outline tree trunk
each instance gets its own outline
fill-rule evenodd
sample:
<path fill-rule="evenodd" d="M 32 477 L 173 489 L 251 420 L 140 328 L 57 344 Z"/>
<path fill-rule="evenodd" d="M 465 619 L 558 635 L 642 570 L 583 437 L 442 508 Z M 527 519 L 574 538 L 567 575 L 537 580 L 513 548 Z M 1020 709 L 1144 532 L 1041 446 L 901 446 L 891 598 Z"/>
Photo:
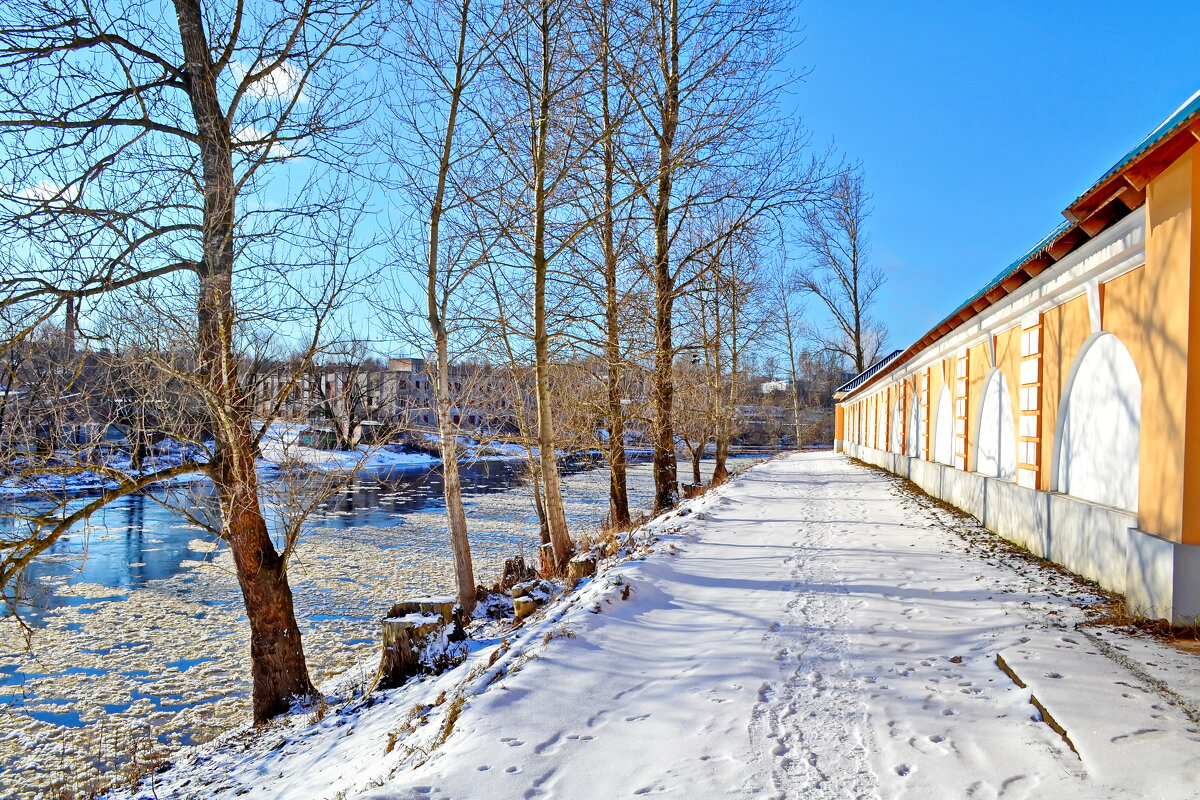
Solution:
<path fill-rule="evenodd" d="M 702 442 L 700 445 L 693 449 L 691 454 L 692 476 L 692 482 L 694 486 L 699 486 L 702 484 L 701 467 L 701 463 L 706 442 Z"/>
<path fill-rule="evenodd" d="M 539 462 L 542 477 L 545 520 L 549 539 L 552 546 L 556 573 L 564 572 L 572 550 L 562 501 L 560 477 L 556 458 L 555 437 L 551 406 L 549 366 L 549 339 L 546 328 L 545 298 L 547 265 L 543 262 L 535 268 L 535 375 L 536 383 Z M 535 255 L 535 264 L 540 260 Z"/>
<path fill-rule="evenodd" d="M 673 345 L 671 339 L 670 310 L 656 316 L 656 350 L 652 392 L 655 411 L 655 434 L 653 460 L 655 487 L 654 510 L 656 514 L 673 508 L 678 501 L 678 487 L 676 455 L 674 446 L 673 411 L 673 378 L 671 374 Z"/>
<path fill-rule="evenodd" d="M 616 162 L 616 147 L 609 93 L 611 52 L 609 48 L 610 0 L 601 0 L 601 97 L 605 134 L 603 142 L 604 176 L 604 211 L 602 223 L 602 245 L 604 257 L 606 358 L 609 437 L 607 453 L 610 470 L 610 525 L 616 529 L 627 527 L 631 522 L 629 508 L 624 441 L 625 417 L 622 401 L 621 383 L 622 371 L 618 285 L 618 255 L 615 242 L 614 197 Z"/>
<path fill-rule="evenodd" d="M 284 562 L 269 538 L 258 495 L 250 417 L 239 396 L 236 361 L 233 356 L 234 318 L 232 292 L 235 190 L 232 163 L 232 138 L 220 105 L 199 0 L 175 0 L 187 77 L 187 88 L 197 129 L 204 182 L 203 259 L 199 265 L 198 332 L 198 371 L 206 385 L 215 441 L 210 473 L 220 500 L 223 521 L 222 536 L 230 545 L 251 629 L 251 662 L 254 722 L 258 725 L 287 710 L 295 697 L 317 693 L 309 677 Z"/>
<path fill-rule="evenodd" d="M 540 467 L 537 461 L 531 458 L 530 468 L 532 475 L 533 487 L 533 496 L 535 511 L 539 521 L 539 533 L 541 544 L 546 545 L 550 544 L 550 539 L 540 475 Z"/>
<path fill-rule="evenodd" d="M 715 443 L 714 463 L 714 471 L 711 480 L 711 485 L 716 486 L 721 484 L 728 478 L 727 460 L 730 447 L 730 438 L 727 431 L 718 433 Z"/>
<path fill-rule="evenodd" d="M 675 287 L 670 258 L 670 219 L 673 178 L 675 136 L 679 117 L 679 68 L 678 13 L 677 0 L 670 0 L 662 65 L 665 91 L 659 108 L 661 128 L 658 135 L 659 167 L 656 196 L 653 205 L 653 221 L 655 240 L 653 275 L 655 295 L 655 365 L 653 377 L 652 396 L 655 412 L 656 435 L 654 444 L 655 514 L 673 508 L 679 498 L 673 424 L 673 397 L 674 391 L 672 370 L 674 357 L 672 319 Z"/>
<path fill-rule="evenodd" d="M 789 334 L 789 356 L 791 365 L 790 374 L 792 385 L 792 407 L 794 419 L 795 431 L 794 447 L 799 450 L 803 445 L 802 436 L 802 432 L 801 409 L 799 395 L 799 385 L 794 355 L 791 355 L 792 349 L 791 338 Z"/>
<path fill-rule="evenodd" d="M 477 600 L 467 524 L 462 499 L 461 476 L 458 463 L 456 433 L 453 423 L 453 407 L 450 392 L 450 368 L 448 333 L 445 324 L 445 305 L 439 302 L 440 223 L 444 208 L 446 187 L 453 156 L 453 142 L 464 83 L 463 66 L 465 55 L 470 0 L 464 0 L 461 9 L 455 67 L 455 77 L 439 163 L 438 180 L 431 208 L 427 273 L 427 307 L 429 327 L 435 342 L 437 369 L 435 394 L 444 478 L 444 492 L 449 533 L 454 559 L 458 602 L 467 616 L 474 610 Z"/>
<path fill-rule="evenodd" d="M 610 469 L 610 524 L 615 528 L 627 527 L 631 521 L 627 488 L 627 462 L 624 444 L 624 415 L 621 404 L 619 387 L 614 391 L 610 385 L 609 401 L 610 407 L 610 437 L 607 455 Z"/>
<path fill-rule="evenodd" d="M 553 552 L 555 573 L 565 573 L 572 549 L 561 494 L 561 485 L 555 450 L 556 439 L 551 408 L 549 336 L 547 331 L 546 298 L 549 262 L 546 252 L 547 198 L 546 181 L 551 93 L 550 80 L 551 64 L 549 4 L 542 1 L 540 26 L 541 40 L 541 79 L 538 116 L 533 130 L 534 244 L 532 263 L 534 275 L 534 323 L 535 375 L 537 406 L 537 439 L 544 494 L 546 524 Z"/>
<path fill-rule="evenodd" d="M 444 329 L 439 325 L 436 337 L 437 357 L 436 402 L 440 439 L 440 452 L 442 458 L 445 502 L 451 547 L 453 553 L 458 601 L 464 613 L 469 615 L 474 609 L 477 601 L 475 579 L 468 535 L 468 530 L 462 498 L 462 484 L 457 452 L 456 431 L 452 421 L 453 409 L 450 392 L 448 348 Z"/>
<path fill-rule="evenodd" d="M 253 687 L 253 717 L 256 724 L 261 724 L 289 709 L 294 698 L 311 696 L 317 693 L 308 672 L 284 561 L 272 545 L 258 503 L 252 459 L 246 460 L 247 448 L 233 462 L 250 463 L 250 470 L 230 469 L 219 483 L 214 474 L 214 483 L 218 485 L 225 521 L 223 533 L 231 548 L 251 630 L 251 667 Z"/>

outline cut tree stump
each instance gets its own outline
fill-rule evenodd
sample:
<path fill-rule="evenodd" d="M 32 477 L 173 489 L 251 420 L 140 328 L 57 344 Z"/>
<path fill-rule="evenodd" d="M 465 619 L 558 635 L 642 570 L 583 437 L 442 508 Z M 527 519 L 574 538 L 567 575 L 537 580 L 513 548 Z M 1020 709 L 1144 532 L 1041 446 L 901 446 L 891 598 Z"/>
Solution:
<path fill-rule="evenodd" d="M 585 579 L 594 576 L 597 569 L 598 555 L 595 553 L 587 553 L 574 557 L 568 564 L 568 582 L 572 585 L 576 584 Z"/>
<path fill-rule="evenodd" d="M 454 612 L 456 601 L 454 597 L 446 596 L 436 597 L 416 598 L 396 603 L 388 613 L 387 618 L 401 617 L 411 614 L 436 614 L 448 625 L 454 622 Z"/>
<path fill-rule="evenodd" d="M 500 581 L 492 586 L 492 591 L 498 593 L 507 592 L 513 585 L 534 579 L 538 576 L 533 568 L 527 565 L 522 555 L 506 560 Z"/>
<path fill-rule="evenodd" d="M 533 613 L 541 604 L 531 596 L 519 596 L 514 599 L 514 622 L 520 622 Z"/>
<path fill-rule="evenodd" d="M 510 595 L 513 599 L 514 611 L 514 623 L 518 623 L 531 614 L 539 607 L 548 602 L 555 592 L 555 586 L 550 582 L 539 578 L 514 585 L 510 590 Z"/>
<path fill-rule="evenodd" d="M 445 638 L 450 641 L 461 641 L 466 635 L 456 617 L 456 600 L 451 597 L 435 597 L 402 601 L 394 605 L 382 622 L 382 645 L 381 660 L 371 690 L 394 688 L 401 685 L 409 678 L 423 672 L 435 671 L 435 667 L 447 666 L 454 660 L 448 654 L 425 654 L 425 649 L 431 642 L 442 643 L 444 637 L 436 635 L 448 628 Z"/>

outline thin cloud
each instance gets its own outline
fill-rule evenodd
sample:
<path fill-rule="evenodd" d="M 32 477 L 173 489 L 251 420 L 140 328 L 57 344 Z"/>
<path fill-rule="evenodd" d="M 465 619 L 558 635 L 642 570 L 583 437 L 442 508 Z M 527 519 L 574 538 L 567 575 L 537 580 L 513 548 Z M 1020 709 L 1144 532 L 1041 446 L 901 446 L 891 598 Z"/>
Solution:
<path fill-rule="evenodd" d="M 300 102 L 307 102 L 307 97 L 299 87 L 303 74 L 302 69 L 288 62 L 284 62 L 248 86 L 247 91 L 250 95 L 259 99 L 283 99 L 290 100 L 294 95 Z M 229 66 L 239 85 L 251 71 L 243 62 L 233 61 Z M 256 66 L 254 72 L 261 68 Z"/>
<path fill-rule="evenodd" d="M 38 203 L 48 203 L 65 206 L 78 200 L 80 196 L 80 187 L 77 183 L 67 186 L 48 181 L 43 181 L 15 192 L 16 197 Z"/>
<path fill-rule="evenodd" d="M 286 144 L 278 141 L 271 141 L 270 135 L 262 132 L 252 125 L 247 125 L 238 131 L 233 137 L 233 141 L 240 149 L 255 150 L 265 147 L 269 148 L 269 153 L 272 157 L 281 158 L 291 157 L 294 153 Z"/>

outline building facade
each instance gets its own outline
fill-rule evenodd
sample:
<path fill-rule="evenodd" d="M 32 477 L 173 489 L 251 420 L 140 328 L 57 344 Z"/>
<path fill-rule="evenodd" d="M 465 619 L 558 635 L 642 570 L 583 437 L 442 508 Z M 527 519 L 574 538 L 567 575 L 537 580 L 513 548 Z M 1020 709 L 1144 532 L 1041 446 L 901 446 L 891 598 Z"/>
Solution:
<path fill-rule="evenodd" d="M 912 346 L 891 354 L 838 390 L 835 433 L 837 449 L 910 478 L 927 492 L 972 514 L 995 532 L 1124 596 L 1132 613 L 1188 625 L 1200 619 L 1200 96 L 1199 92 L 1063 211 L 1067 220 Z"/>
<path fill-rule="evenodd" d="M 434 379 L 422 358 L 389 358 L 386 365 L 371 360 L 349 363 L 311 364 L 298 372 L 295 366 L 286 364 L 265 371 L 257 380 L 258 389 L 254 405 L 257 413 L 266 413 L 272 409 L 280 394 L 284 394 L 278 413 L 287 419 L 310 419 L 316 423 L 333 415 L 349 415 L 361 420 L 382 425 L 385 431 L 434 431 L 437 425 L 434 395 Z M 493 433 L 515 429 L 512 407 L 512 394 L 517 389 L 506 372 L 477 364 L 451 365 L 450 389 L 453 406 L 451 423 L 468 433 Z"/>

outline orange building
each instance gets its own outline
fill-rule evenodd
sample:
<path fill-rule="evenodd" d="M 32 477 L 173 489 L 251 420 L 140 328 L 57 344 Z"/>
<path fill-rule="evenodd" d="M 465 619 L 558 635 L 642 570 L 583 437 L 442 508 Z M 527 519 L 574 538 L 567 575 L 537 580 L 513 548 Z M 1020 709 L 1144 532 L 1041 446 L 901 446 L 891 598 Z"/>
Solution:
<path fill-rule="evenodd" d="M 1132 613 L 1188 625 L 1200 619 L 1200 91 L 1063 211 L 1066 221 L 913 345 L 891 354 L 838 390 L 835 437 L 838 450 L 912 479 L 927 492 L 970 513 L 999 534 L 1124 596 Z"/>

